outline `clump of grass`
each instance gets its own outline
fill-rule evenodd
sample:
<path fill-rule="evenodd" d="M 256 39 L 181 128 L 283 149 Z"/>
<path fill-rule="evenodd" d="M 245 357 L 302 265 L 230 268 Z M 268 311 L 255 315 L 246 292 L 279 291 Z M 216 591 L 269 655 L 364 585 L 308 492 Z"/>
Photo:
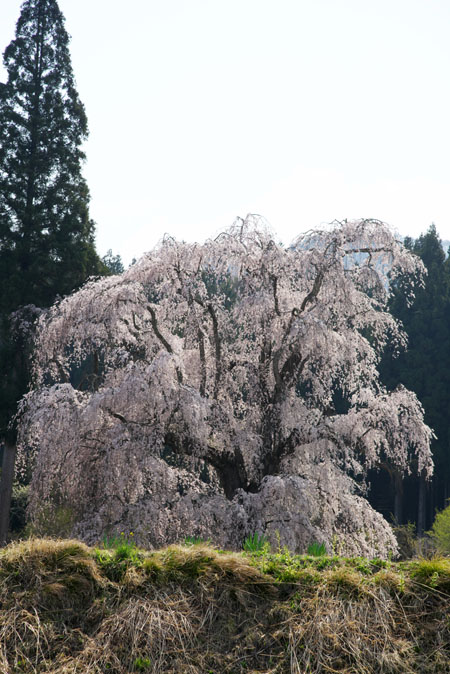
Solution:
<path fill-rule="evenodd" d="M 244 557 L 238 553 L 224 553 L 206 545 L 191 547 L 172 545 L 152 555 L 152 567 L 156 564 L 160 565 L 162 575 L 166 581 L 184 583 L 190 583 L 194 580 L 200 580 L 205 584 L 222 580 L 233 583 L 235 588 L 246 585 L 250 592 L 272 590 L 260 570 L 253 565 Z M 148 564 L 147 559 L 144 564 Z"/>
<path fill-rule="evenodd" d="M 262 553 L 270 551 L 270 546 L 266 536 L 265 536 L 256 532 L 255 533 L 246 537 L 243 544 L 243 551 L 251 553 Z"/>
<path fill-rule="evenodd" d="M 326 555 L 326 547 L 324 542 L 320 543 L 319 544 L 316 540 L 308 546 L 307 550 L 307 554 L 311 556 L 320 557 Z"/>
<path fill-rule="evenodd" d="M 415 560 L 410 563 L 410 572 L 411 578 L 415 581 L 430 587 L 450 594 L 450 559 L 436 557 L 432 559 L 423 559 Z"/>
<path fill-rule="evenodd" d="M 382 568 L 372 577 L 372 581 L 375 586 L 382 589 L 393 596 L 402 596 L 409 587 L 407 587 L 407 578 L 401 569 L 387 568 Z"/>
<path fill-rule="evenodd" d="M 108 578 L 113 581 L 120 581 L 131 567 L 141 567 L 143 560 L 142 554 L 136 546 L 134 542 L 134 535 L 131 531 L 127 536 L 123 531 L 119 536 L 115 535 L 105 537 L 103 541 L 103 547 L 95 550 L 96 561 L 103 570 Z"/>
<path fill-rule="evenodd" d="M 162 581 L 164 578 L 164 566 L 160 559 L 156 555 L 152 555 L 145 558 L 142 564 L 142 568 L 147 578 L 154 582 Z"/>
<path fill-rule="evenodd" d="M 364 593 L 366 586 L 364 582 L 365 578 L 362 574 L 351 568 L 347 567 L 341 567 L 329 570 L 323 575 L 329 592 L 334 595 L 351 597 L 360 595 Z"/>
<path fill-rule="evenodd" d="M 0 671 L 5 673 L 45 671 L 45 663 L 53 661 L 59 648 L 62 654 L 71 653 L 80 647 L 79 635 L 89 631 L 104 616 L 100 598 L 104 593 L 108 583 L 95 562 L 91 549 L 82 543 L 74 540 L 30 539 L 10 545 L 0 551 Z"/>
<path fill-rule="evenodd" d="M 214 558 L 214 550 L 208 546 L 199 544 L 192 547 L 188 547 L 176 545 L 169 546 L 165 551 L 161 553 L 160 558 L 163 563 L 167 578 L 178 581 L 195 579 L 204 574 Z"/>
<path fill-rule="evenodd" d="M 209 539 L 205 541 L 203 538 L 194 536 L 188 536 L 183 539 L 182 545 L 192 546 L 195 545 L 211 544 L 211 540 Z"/>
<path fill-rule="evenodd" d="M 306 555 L 294 555 L 286 548 L 285 548 L 276 553 L 266 553 L 254 559 L 254 563 L 260 568 L 262 572 L 271 576 L 278 582 L 295 582 L 297 578 L 301 575 L 301 571 L 305 569 L 313 569 L 319 571 L 340 566 L 343 564 L 343 559 L 336 556 L 324 556 L 318 557 Z"/>
<path fill-rule="evenodd" d="M 43 587 L 57 578 L 62 578 L 65 582 L 84 579 L 94 586 L 102 585 L 104 581 L 92 557 L 92 550 L 79 541 L 73 540 L 58 541 L 51 539 L 32 539 L 13 544 L 0 551 L 0 581 L 9 583 L 13 586 L 19 586 L 23 589 L 30 590 Z"/>

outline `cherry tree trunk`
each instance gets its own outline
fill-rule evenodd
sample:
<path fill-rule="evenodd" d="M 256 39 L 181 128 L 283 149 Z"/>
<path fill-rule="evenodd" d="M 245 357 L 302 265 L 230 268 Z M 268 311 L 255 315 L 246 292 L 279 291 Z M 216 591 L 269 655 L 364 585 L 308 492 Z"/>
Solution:
<path fill-rule="evenodd" d="M 12 488 L 14 476 L 14 470 L 16 454 L 16 445 L 5 441 L 4 448 L 2 470 L 0 485 L 0 546 L 6 545 L 9 528 L 11 499 L 12 493 Z"/>

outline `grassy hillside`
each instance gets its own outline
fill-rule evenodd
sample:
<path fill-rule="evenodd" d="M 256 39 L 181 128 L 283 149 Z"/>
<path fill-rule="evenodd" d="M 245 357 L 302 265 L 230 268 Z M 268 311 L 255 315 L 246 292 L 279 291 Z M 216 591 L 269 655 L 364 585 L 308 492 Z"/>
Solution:
<path fill-rule="evenodd" d="M 371 673 L 450 672 L 450 559 L 419 560 L 399 563 L 355 558 L 292 556 L 286 551 L 249 554 L 225 553 L 204 545 L 174 546 L 155 552 L 143 552 L 127 542 L 116 541 L 111 549 L 92 549 L 77 541 L 38 539 L 12 544 L 0 552 L 0 670 L 2 674 L 41 672 L 63 674 L 152 672 L 205 674 L 337 672 Z"/>

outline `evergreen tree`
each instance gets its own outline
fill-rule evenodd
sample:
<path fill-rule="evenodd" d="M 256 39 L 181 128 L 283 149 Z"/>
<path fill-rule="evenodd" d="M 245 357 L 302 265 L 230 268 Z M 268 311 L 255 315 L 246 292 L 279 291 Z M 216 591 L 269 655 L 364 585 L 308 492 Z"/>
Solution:
<path fill-rule="evenodd" d="M 111 274 L 115 275 L 123 273 L 125 270 L 120 254 L 114 255 L 111 248 L 106 252 L 106 255 L 102 257 L 102 261 L 107 271 Z"/>
<path fill-rule="evenodd" d="M 76 91 L 68 47 L 69 37 L 65 29 L 63 16 L 55 0 L 25 0 L 17 23 L 15 38 L 4 52 L 4 63 L 7 73 L 7 83 L 0 85 L 0 439 L 5 441 L 2 482 L 0 489 L 0 542 L 4 540 L 5 514 L 9 506 L 10 486 L 4 483 L 11 481 L 14 462 L 14 429 L 7 429 L 18 400 L 26 390 L 28 375 L 27 369 L 26 336 L 12 335 L 11 313 L 26 305 L 49 307 L 58 295 L 65 295 L 81 285 L 89 275 L 104 273 L 105 269 L 94 248 L 94 224 L 88 215 L 89 192 L 81 171 L 84 155 L 82 145 L 88 133 L 86 113 Z"/>
<path fill-rule="evenodd" d="M 89 192 L 81 171 L 84 155 L 81 146 L 87 135 L 87 118 L 75 88 L 68 47 L 69 37 L 64 26 L 64 19 L 55 0 L 25 0 L 16 29 L 16 36 L 4 52 L 4 63 L 8 76 L 7 83 L 0 89 L 0 311 L 7 314 L 19 306 L 31 303 L 40 306 L 49 306 L 57 295 L 64 295 L 80 285 L 88 276 L 101 271 L 101 264 L 94 247 L 94 224 L 88 212 Z"/>

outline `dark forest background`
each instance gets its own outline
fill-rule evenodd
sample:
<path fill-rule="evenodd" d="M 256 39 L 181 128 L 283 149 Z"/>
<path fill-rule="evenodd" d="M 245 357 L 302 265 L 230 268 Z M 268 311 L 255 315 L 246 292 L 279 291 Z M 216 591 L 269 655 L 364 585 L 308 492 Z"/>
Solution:
<path fill-rule="evenodd" d="M 416 393 L 425 410 L 425 421 L 433 429 L 436 436 L 432 444 L 435 468 L 432 480 L 426 481 L 421 475 L 402 476 L 386 466 L 380 466 L 380 471 L 372 471 L 369 478 L 371 485 L 368 501 L 390 521 L 396 524 L 415 523 L 419 536 L 432 524 L 436 510 L 444 509 L 450 496 L 450 259 L 441 242 L 434 224 L 416 240 L 407 237 L 404 242 L 406 247 L 421 258 L 428 272 L 424 288 L 417 289 L 414 304 L 408 308 L 405 296 L 401 290 L 401 281 L 396 287 L 389 307 L 394 316 L 402 322 L 409 338 L 408 349 L 395 359 L 391 349 L 386 349 L 381 365 L 382 382 L 391 390 L 401 383 Z"/>

